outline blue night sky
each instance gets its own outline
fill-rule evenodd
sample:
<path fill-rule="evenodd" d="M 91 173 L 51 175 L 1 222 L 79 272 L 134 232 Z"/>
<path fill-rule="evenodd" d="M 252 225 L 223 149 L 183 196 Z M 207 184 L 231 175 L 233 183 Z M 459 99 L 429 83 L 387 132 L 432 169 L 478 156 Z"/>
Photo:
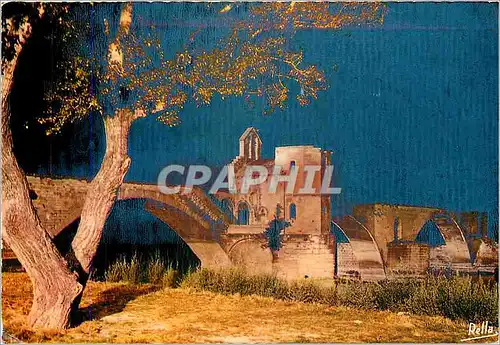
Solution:
<path fill-rule="evenodd" d="M 222 101 L 215 99 L 209 107 L 198 108 L 190 103 L 181 114 L 182 124 L 171 129 L 152 118 L 141 119 L 134 124 L 130 138 L 130 153 L 133 162 L 125 180 L 155 183 L 160 170 L 168 164 L 203 164 L 218 166 L 226 164 L 238 154 L 238 138 L 249 125 L 259 129 L 263 142 L 263 157 L 273 158 L 275 146 L 292 145 L 313 145 L 333 151 L 335 186 L 342 188 L 342 193 L 332 197 L 334 215 L 349 214 L 354 204 L 379 202 L 442 207 L 451 210 L 471 210 L 486 211 L 497 222 L 498 180 L 498 5 L 485 3 L 389 3 L 384 25 L 374 28 L 350 28 L 337 31 L 321 30 L 303 30 L 296 34 L 290 47 L 303 49 L 306 62 L 325 70 L 330 86 L 310 106 L 302 107 L 292 100 L 286 109 L 263 116 L 263 104 L 257 103 L 251 108 L 239 98 Z M 143 21 L 156 24 L 163 41 L 172 53 L 181 48 L 188 34 L 201 22 L 211 27 L 203 32 L 202 39 L 212 43 L 224 37 L 224 26 L 205 18 L 204 4 L 136 4 L 136 12 Z M 69 173 L 76 176 L 92 176 L 96 172 L 103 153 L 104 140 L 99 140 L 97 147 L 89 146 L 89 164 L 72 165 Z M 66 175 L 72 152 L 70 148 L 60 153 L 66 163 L 51 169 L 55 173 Z M 82 124 L 82 130 L 102 134 L 102 125 L 95 118 Z M 245 16 L 243 9 L 232 15 Z"/>

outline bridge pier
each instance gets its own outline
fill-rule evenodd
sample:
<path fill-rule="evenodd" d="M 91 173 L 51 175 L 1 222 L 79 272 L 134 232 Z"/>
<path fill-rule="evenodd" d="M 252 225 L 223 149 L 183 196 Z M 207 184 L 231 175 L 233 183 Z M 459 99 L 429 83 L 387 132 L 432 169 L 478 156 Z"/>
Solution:
<path fill-rule="evenodd" d="M 400 274 L 394 272 L 410 267 L 409 263 L 415 264 L 415 273 L 424 274 L 426 267 L 449 267 L 460 272 L 493 272 L 498 265 L 498 244 L 485 238 L 477 238 L 468 245 L 466 234 L 474 232 L 474 227 L 457 223 L 454 216 L 436 208 L 376 204 L 356 206 L 352 215 L 335 221 L 345 238 L 344 242 L 333 243 L 327 232 L 313 233 L 287 233 L 281 240 L 281 249 L 273 253 L 264 234 L 266 224 L 258 224 L 243 226 L 230 225 L 227 217 L 202 190 L 194 188 L 193 194 L 179 194 L 167 195 L 160 193 L 156 185 L 124 183 L 119 191 L 118 200 L 146 199 L 145 210 L 164 222 L 180 236 L 198 257 L 203 267 L 214 268 L 240 265 L 254 272 L 274 273 L 287 279 L 302 278 L 306 275 L 312 277 L 354 276 L 364 280 L 376 280 Z M 28 176 L 32 200 L 43 225 L 54 237 L 80 216 L 87 189 L 87 181 L 74 179 L 57 179 Z M 437 247 L 416 245 L 416 237 L 423 225 L 429 220 L 433 222 L 446 243 Z M 428 265 L 411 261 L 425 260 L 426 256 Z M 11 253 L 6 249 L 3 253 L 7 256 Z"/>

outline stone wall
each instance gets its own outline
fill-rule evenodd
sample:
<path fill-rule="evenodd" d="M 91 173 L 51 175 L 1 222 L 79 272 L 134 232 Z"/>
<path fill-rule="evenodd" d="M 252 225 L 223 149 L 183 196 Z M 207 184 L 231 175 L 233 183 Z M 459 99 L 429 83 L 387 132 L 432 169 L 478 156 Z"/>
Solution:
<path fill-rule="evenodd" d="M 396 218 L 398 218 L 399 227 L 398 240 L 414 241 L 418 233 L 427 220 L 431 218 L 433 214 L 443 212 L 442 210 L 436 208 L 418 207 L 398 205 L 374 204 L 368 205 L 359 205 L 354 207 L 353 216 L 366 226 L 374 238 L 381 252 L 384 262 L 387 259 L 388 243 L 394 241 L 394 226 Z"/>
<path fill-rule="evenodd" d="M 482 239 L 477 252 L 475 261 L 474 265 L 479 272 L 487 272 L 492 273 L 495 271 L 495 267 L 498 271 L 499 256 L 498 258 L 498 244 L 489 239 Z"/>
<path fill-rule="evenodd" d="M 464 212 L 456 214 L 455 217 L 458 221 L 466 237 L 487 237 L 488 231 L 488 218 L 486 212 L 481 212 L 473 211 L 471 212 Z"/>
<path fill-rule="evenodd" d="M 330 236 L 312 235 L 285 235 L 282 243 L 282 247 L 274 257 L 273 270 L 277 272 L 278 276 L 287 279 L 298 279 L 306 277 L 313 278 L 332 278 L 334 275 L 334 263 L 333 240 Z"/>
<path fill-rule="evenodd" d="M 476 257 L 473 266 L 464 233 L 453 219 L 433 218 L 436 214 L 445 212 L 441 209 L 388 205 L 361 205 L 354 208 L 354 214 L 335 221 L 349 242 L 334 244 L 333 237 L 324 228 L 330 209 L 324 210 L 328 200 L 316 195 L 283 195 L 266 196 L 258 193 L 240 197 L 245 198 L 254 197 L 267 211 L 266 217 L 272 215 L 270 208 L 281 196 L 286 206 L 293 202 L 297 205 L 297 217 L 281 236 L 281 248 L 277 251 L 270 251 L 264 232 L 268 222 L 268 218 L 247 226 L 230 225 L 223 214 L 200 189 L 189 195 L 167 195 L 160 193 L 155 185 L 124 183 L 119 192 L 119 199 L 145 198 L 151 201 L 146 204 L 145 209 L 172 227 L 186 242 L 206 267 L 221 267 L 235 264 L 244 267 L 251 272 L 272 272 L 285 279 L 295 279 L 307 276 L 313 278 L 330 278 L 334 276 L 359 278 L 363 280 L 376 280 L 399 274 L 424 274 L 427 268 L 493 272 L 498 265 L 498 245 L 487 239 L 476 239 L 471 247 Z M 45 228 L 55 235 L 79 217 L 87 188 L 87 181 L 72 179 L 54 179 L 29 176 L 30 192 L 41 221 Z M 447 244 L 433 248 L 420 244 L 412 243 L 424 223 L 432 218 Z M 320 149 L 304 147 L 290 149 L 293 154 L 279 153 L 280 162 L 286 165 L 290 159 L 297 159 L 297 164 L 315 161 L 321 154 Z M 476 213 L 463 213 L 460 220 L 467 226 L 466 234 L 480 234 L 487 221 Z M 398 217 L 398 241 L 394 242 L 394 221 Z M 8 256 L 8 248 L 3 251 Z"/>
<path fill-rule="evenodd" d="M 350 243 L 337 243 L 336 248 L 337 251 L 336 256 L 337 260 L 336 269 L 336 276 L 340 278 L 360 278 L 361 274 L 360 273 L 359 264 L 356 257 L 353 249 Z"/>
<path fill-rule="evenodd" d="M 357 261 L 359 276 L 361 280 L 380 280 L 386 278 L 383 261 L 377 244 L 368 230 L 363 224 L 350 215 L 342 218 L 334 220 L 335 224 L 348 240 L 352 250 L 352 252 Z M 337 255 L 337 261 L 343 258 Z M 336 266 L 340 267 L 340 263 L 338 261 Z M 342 249 L 344 246 L 340 246 Z"/>
<path fill-rule="evenodd" d="M 431 266 L 440 267 L 449 267 L 453 269 L 468 271 L 472 269 L 472 262 L 468 244 L 464 236 L 464 232 L 450 213 L 438 208 L 420 207 L 400 205 L 372 204 L 370 205 L 359 205 L 354 208 L 354 216 L 365 225 L 376 242 L 386 266 L 388 265 L 388 256 L 389 244 L 395 241 L 413 242 L 426 222 L 433 221 L 441 234 L 446 244 L 438 248 L 433 248 L 430 252 Z M 473 228 L 478 226 L 479 221 L 476 213 L 471 212 L 462 214 L 467 223 Z M 469 231 L 478 232 L 474 229 Z M 467 218 L 468 214 L 473 216 Z M 397 224 L 397 231 L 394 230 Z"/>
<path fill-rule="evenodd" d="M 276 148 L 275 159 L 262 159 L 255 161 L 249 161 L 244 164 L 239 164 L 235 173 L 237 191 L 241 191 L 242 181 L 247 165 L 257 165 L 266 168 L 268 172 L 267 180 L 258 185 L 250 186 L 248 193 L 237 193 L 229 196 L 234 208 L 234 216 L 237 217 L 239 203 L 246 203 L 250 211 L 249 225 L 266 225 L 274 218 L 278 205 L 280 209 L 280 216 L 291 222 L 291 226 L 286 230 L 290 233 L 299 234 L 327 234 L 329 230 L 330 208 L 330 197 L 319 195 L 324 168 L 329 161 L 328 154 L 313 146 L 289 146 Z M 275 192 L 269 194 L 269 186 L 272 180 L 273 166 L 280 166 L 282 170 L 280 176 L 289 175 L 292 162 L 298 170 L 294 191 L 287 191 L 287 183 L 279 182 Z M 306 165 L 323 166 L 322 170 L 316 173 L 312 183 L 315 193 L 299 194 L 299 190 L 305 186 L 307 175 L 304 169 Z M 294 220 L 290 218 L 290 204 L 295 204 L 297 216 Z"/>
<path fill-rule="evenodd" d="M 263 238 L 249 238 L 247 239 L 243 239 L 236 242 L 232 245 L 228 252 L 229 257 L 233 265 L 244 269 L 251 274 L 260 273 L 273 273 L 273 254 L 267 244 L 267 240 Z"/>
<path fill-rule="evenodd" d="M 307 276 L 311 278 L 333 278 L 334 274 L 333 239 L 331 236 L 311 235 L 298 235 L 294 234 L 281 236 L 281 247 L 278 251 L 272 252 L 268 246 L 268 240 L 263 233 L 257 234 L 238 234 L 233 232 L 223 235 L 221 243 L 224 249 L 228 254 L 233 264 L 242 267 L 252 273 L 273 273 L 282 278 L 287 279 L 299 279 Z"/>
<path fill-rule="evenodd" d="M 30 189 L 30 194 L 39 217 L 42 224 L 46 230 L 55 235 L 79 217 L 82 209 L 87 189 L 87 181 L 74 179 L 56 179 L 27 176 Z"/>
<path fill-rule="evenodd" d="M 148 199 L 145 209 L 168 225 L 179 234 L 198 257 L 204 267 L 215 267 L 230 266 L 231 263 L 226 253 L 222 249 L 218 241 L 221 234 L 227 226 L 227 220 L 224 215 L 217 207 L 213 205 L 204 192 L 196 188 L 188 195 L 178 194 L 168 195 L 160 193 L 156 185 L 124 183 L 118 193 L 118 199 Z M 42 224 L 51 234 L 56 235 L 70 224 L 80 217 L 87 190 L 87 181 L 74 179 L 56 179 L 28 176 L 31 197 Z"/>
<path fill-rule="evenodd" d="M 388 276 L 413 276 L 424 275 L 428 271 L 429 265 L 429 246 L 424 244 L 412 243 L 390 243 L 388 246 L 388 251 L 386 267 L 386 272 Z"/>
<path fill-rule="evenodd" d="M 255 225 L 230 225 L 227 229 L 227 234 L 260 234 L 264 233 L 266 226 L 264 225 L 257 224 Z"/>

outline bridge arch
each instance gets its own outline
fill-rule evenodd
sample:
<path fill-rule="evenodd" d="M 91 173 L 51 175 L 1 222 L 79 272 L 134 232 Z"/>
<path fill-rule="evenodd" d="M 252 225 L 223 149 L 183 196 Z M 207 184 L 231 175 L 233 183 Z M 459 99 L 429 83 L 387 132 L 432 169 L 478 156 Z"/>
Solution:
<path fill-rule="evenodd" d="M 356 218 L 365 217 L 367 221 L 363 223 L 374 237 L 381 252 L 384 262 L 388 262 L 388 255 L 389 243 L 395 243 L 395 225 L 397 225 L 397 234 L 398 238 L 396 242 L 416 242 L 417 238 L 423 227 L 429 220 L 436 225 L 446 244 L 430 248 L 430 252 L 433 256 L 430 260 L 431 268 L 433 264 L 451 266 L 456 269 L 464 270 L 468 270 L 471 263 L 471 258 L 469 249 L 462 230 L 455 220 L 452 214 L 440 208 L 424 207 L 404 205 L 370 204 L 368 205 L 359 205 L 354 208 L 353 213 Z"/>
<path fill-rule="evenodd" d="M 232 263 L 236 266 L 241 267 L 250 273 L 271 273 L 273 270 L 273 255 L 265 240 L 261 240 L 252 238 L 245 238 L 237 241 L 231 245 L 228 251 L 228 255 Z"/>
<path fill-rule="evenodd" d="M 231 261 L 218 242 L 220 235 L 225 229 L 226 217 L 210 200 L 202 190 L 193 188 L 190 194 L 177 193 L 168 195 L 160 192 L 156 185 L 149 185 L 124 183 L 119 192 L 118 198 L 121 200 L 137 198 L 149 199 L 145 206 L 146 210 L 164 222 L 182 238 L 200 260 L 202 267 L 210 267 L 214 268 L 231 266 Z"/>
<path fill-rule="evenodd" d="M 439 228 L 433 220 L 429 219 L 421 228 L 415 238 L 415 242 L 425 244 L 431 247 L 436 247 L 441 246 L 447 244 L 442 235 Z"/>
<path fill-rule="evenodd" d="M 201 266 L 201 261 L 182 237 L 162 220 L 149 212 L 145 206 L 151 200 L 143 199 L 117 200 L 104 226 L 101 240 L 95 257 L 93 261 L 93 278 L 103 279 L 110 266 L 115 262 L 124 258 L 130 259 L 137 255 L 143 260 L 160 259 L 167 264 L 182 273 Z M 70 250 L 71 242 L 78 228 L 80 220 L 79 217 L 71 224 L 60 232 L 53 240 L 61 253 L 66 254 Z"/>
<path fill-rule="evenodd" d="M 421 225 L 414 239 L 417 242 L 424 243 L 430 246 L 430 267 L 437 269 L 450 268 L 464 270 L 471 268 L 472 262 L 470 251 L 464 235 L 463 231 L 453 217 L 449 214 L 445 212 L 436 212 Z"/>
<path fill-rule="evenodd" d="M 165 223 L 179 235 L 191 249 L 196 256 L 200 259 L 201 266 L 207 268 L 215 268 L 231 266 L 229 258 L 218 242 L 217 225 L 211 222 L 209 224 L 209 228 L 207 228 L 183 211 L 170 205 L 167 205 L 153 201 L 148 201 L 144 209 Z"/>
<path fill-rule="evenodd" d="M 193 188 L 190 194 L 177 193 L 169 195 L 161 193 L 156 185 L 146 184 L 123 183 L 118 193 L 118 200 L 141 199 L 148 200 L 145 206 L 146 210 L 164 222 L 181 237 L 201 261 L 202 267 L 223 267 L 232 265 L 229 258 L 218 242 L 220 235 L 228 227 L 228 217 L 220 209 L 215 206 L 204 192 L 198 188 Z M 28 181 L 31 189 L 37 196 L 33 203 L 39 215 L 42 224 L 55 236 L 80 217 L 87 190 L 87 181 L 72 179 L 53 179 L 29 176 Z"/>
<path fill-rule="evenodd" d="M 335 270 L 338 277 L 356 277 L 365 280 L 381 280 L 386 278 L 384 267 L 381 255 L 377 245 L 370 233 L 364 225 L 351 216 L 349 216 L 332 221 L 332 228 L 334 232 L 336 246 L 335 251 Z"/>

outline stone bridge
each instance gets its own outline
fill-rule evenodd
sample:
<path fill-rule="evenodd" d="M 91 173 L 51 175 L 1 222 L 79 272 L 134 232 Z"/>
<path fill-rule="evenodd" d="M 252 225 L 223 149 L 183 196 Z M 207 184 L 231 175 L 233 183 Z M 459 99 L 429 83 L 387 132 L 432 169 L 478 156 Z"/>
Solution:
<path fill-rule="evenodd" d="M 465 229 L 460 228 L 452 215 L 447 214 L 445 210 L 435 208 L 394 205 L 375 204 L 373 205 L 359 205 L 354 208 L 354 217 L 363 220 L 365 225 L 371 232 L 376 242 L 380 249 L 383 259 L 387 260 L 389 255 L 390 247 L 387 243 L 396 242 L 414 242 L 422 228 L 428 221 L 433 221 L 445 241 L 445 245 L 442 253 L 448 257 L 446 261 L 457 265 L 466 265 L 471 263 L 471 257 L 464 233 Z"/>
<path fill-rule="evenodd" d="M 190 194 L 179 193 L 168 195 L 161 193 L 155 184 L 123 183 L 118 193 L 118 200 L 140 199 L 146 200 L 144 209 L 164 222 L 182 238 L 200 260 L 202 267 L 223 267 L 238 265 L 255 272 L 276 273 L 283 278 L 292 279 L 307 277 L 327 278 L 338 277 L 348 277 L 365 280 L 378 280 L 401 275 L 424 275 L 430 269 L 450 269 L 463 272 L 493 272 L 498 266 L 498 245 L 486 238 L 487 220 L 478 212 L 470 212 L 457 215 L 435 208 L 380 204 L 360 205 L 354 207 L 353 215 L 333 220 L 330 228 L 319 234 L 315 228 L 304 227 L 304 232 L 287 231 L 280 234 L 281 249 L 272 253 L 265 232 L 267 224 L 236 225 L 219 206 L 222 201 L 214 199 L 198 188 L 193 188 Z M 57 179 L 29 176 L 30 194 L 43 226 L 55 237 L 80 217 L 88 186 L 88 181 L 73 179 Z M 439 246 L 417 240 L 418 236 L 429 222 L 442 239 Z M 9 252 L 3 249 L 3 259 L 9 259 Z"/>
<path fill-rule="evenodd" d="M 493 272 L 498 265 L 498 256 L 497 245 L 486 237 L 487 225 L 485 216 L 477 212 L 466 212 L 459 214 L 454 214 L 438 208 L 380 204 L 355 205 L 353 215 L 335 219 L 332 223 L 337 239 L 335 265 L 336 275 L 347 277 L 358 277 L 364 280 L 374 280 L 397 275 L 423 275 L 429 270 L 452 270 L 458 272 Z M 441 243 L 430 243 L 428 238 L 425 242 L 419 240 L 419 235 L 426 230 L 426 226 L 430 226 L 441 236 Z"/>
<path fill-rule="evenodd" d="M 189 194 L 178 193 L 169 195 L 161 193 L 156 185 L 149 184 L 123 183 L 118 194 L 118 200 L 139 199 L 147 200 L 144 209 L 164 222 L 180 236 L 198 257 L 203 267 L 223 267 L 231 264 L 227 255 L 219 244 L 219 237 L 229 225 L 227 217 L 201 189 L 195 187 Z M 44 226 L 54 237 L 64 229 L 80 217 L 87 190 L 88 181 L 84 180 L 70 179 L 57 179 L 27 176 L 30 189 L 30 194 L 41 221 Z"/>

